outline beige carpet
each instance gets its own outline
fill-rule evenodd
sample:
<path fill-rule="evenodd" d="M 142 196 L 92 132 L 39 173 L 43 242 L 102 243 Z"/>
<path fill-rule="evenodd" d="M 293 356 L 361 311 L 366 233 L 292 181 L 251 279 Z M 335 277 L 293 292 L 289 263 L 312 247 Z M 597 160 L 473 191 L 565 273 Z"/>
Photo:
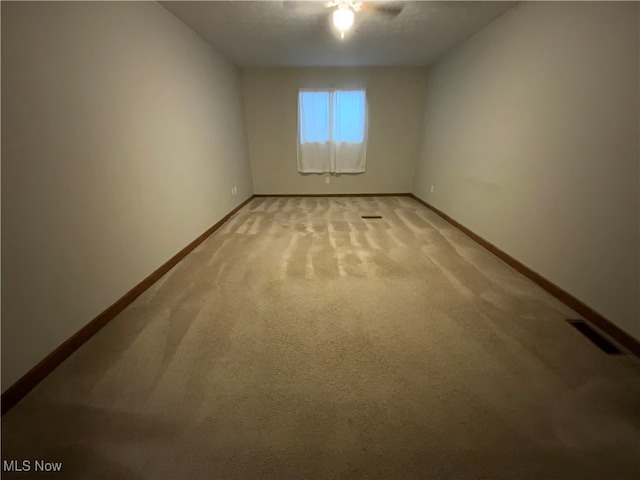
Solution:
<path fill-rule="evenodd" d="M 2 419 L 3 458 L 63 461 L 63 474 L 46 474 L 43 478 L 205 479 L 362 479 L 640 479 L 640 364 L 633 356 L 606 356 L 563 320 L 577 315 L 408 196 L 372 198 L 261 198 L 255 199 L 83 347 Z M 382 219 L 362 220 L 360 215 L 382 215 Z"/>

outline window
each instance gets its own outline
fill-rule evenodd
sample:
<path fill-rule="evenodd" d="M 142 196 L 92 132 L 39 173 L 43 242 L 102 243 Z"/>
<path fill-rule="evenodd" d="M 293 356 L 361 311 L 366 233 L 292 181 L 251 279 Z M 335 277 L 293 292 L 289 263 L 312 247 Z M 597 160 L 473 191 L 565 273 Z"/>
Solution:
<path fill-rule="evenodd" d="M 330 90 L 320 91 L 300 90 L 298 102 L 299 108 L 298 171 L 305 173 L 361 173 L 365 171 L 367 128 L 367 115 L 366 92 L 362 90 Z"/>
<path fill-rule="evenodd" d="M 363 143 L 365 134 L 365 91 L 335 91 L 333 97 L 333 138 L 336 143 L 344 142 L 353 143 Z"/>
<path fill-rule="evenodd" d="M 329 141 L 330 123 L 329 101 L 330 97 L 329 92 L 300 92 L 300 105 L 299 109 L 300 119 L 300 139 L 301 143 L 311 143 L 316 142 L 323 143 Z"/>

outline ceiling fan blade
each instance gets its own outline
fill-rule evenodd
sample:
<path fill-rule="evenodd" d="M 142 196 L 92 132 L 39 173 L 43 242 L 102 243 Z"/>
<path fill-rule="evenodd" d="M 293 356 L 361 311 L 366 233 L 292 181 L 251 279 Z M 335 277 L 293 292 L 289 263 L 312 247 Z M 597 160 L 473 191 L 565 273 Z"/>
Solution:
<path fill-rule="evenodd" d="M 388 6 L 382 5 L 376 5 L 373 10 L 379 13 L 395 17 L 401 13 L 403 9 L 403 6 L 396 6 L 386 5 Z"/>
<path fill-rule="evenodd" d="M 293 10 L 304 11 L 324 11 L 327 7 L 327 2 L 319 0 L 305 0 L 301 1 L 291 0 L 279 0 L 278 3 L 280 3 L 282 8 Z"/>
<path fill-rule="evenodd" d="M 363 3 L 360 8 L 360 11 L 370 11 L 387 15 L 395 18 L 395 17 L 401 13 L 404 7 L 403 5 L 398 5 L 375 3 Z"/>

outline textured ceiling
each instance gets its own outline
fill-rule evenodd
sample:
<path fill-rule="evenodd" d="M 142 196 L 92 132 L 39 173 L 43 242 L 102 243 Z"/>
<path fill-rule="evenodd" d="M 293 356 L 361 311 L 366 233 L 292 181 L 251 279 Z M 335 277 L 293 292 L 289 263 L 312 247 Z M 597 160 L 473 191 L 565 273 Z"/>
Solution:
<path fill-rule="evenodd" d="M 485 2 L 481 1 L 463 2 L 415 1 L 380 2 L 404 5 L 403 11 L 396 18 L 375 12 L 361 12 L 356 14 L 354 27 L 345 40 L 340 40 L 331 29 L 329 19 L 331 10 L 325 9 L 325 2 L 307 1 L 301 2 L 275 1 L 170 1 L 160 3 L 204 38 L 230 61 L 241 67 L 277 66 L 426 66 L 434 62 L 439 56 L 471 35 L 514 6 L 518 2 Z"/>

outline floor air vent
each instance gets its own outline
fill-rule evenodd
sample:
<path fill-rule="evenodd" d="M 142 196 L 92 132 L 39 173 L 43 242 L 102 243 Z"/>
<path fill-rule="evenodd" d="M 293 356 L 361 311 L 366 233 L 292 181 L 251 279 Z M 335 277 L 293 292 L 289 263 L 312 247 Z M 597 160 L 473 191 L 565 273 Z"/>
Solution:
<path fill-rule="evenodd" d="M 601 350 L 610 355 L 618 355 L 623 353 L 619 349 L 584 321 L 583 320 L 567 319 L 566 321 L 570 324 L 586 337 Z"/>
<path fill-rule="evenodd" d="M 383 218 L 381 216 L 369 215 L 362 215 L 361 218 L 364 219 L 379 219 Z"/>

